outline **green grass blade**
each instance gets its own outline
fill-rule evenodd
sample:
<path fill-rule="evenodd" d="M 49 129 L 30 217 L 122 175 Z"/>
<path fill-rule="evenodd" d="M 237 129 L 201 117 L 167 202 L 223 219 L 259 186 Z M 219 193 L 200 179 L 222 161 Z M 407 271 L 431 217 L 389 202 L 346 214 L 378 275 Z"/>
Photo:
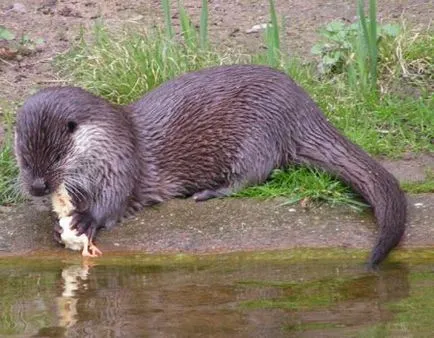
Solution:
<path fill-rule="evenodd" d="M 281 57 L 280 45 L 279 28 L 276 11 L 275 12 L 275 7 L 274 0 L 269 0 L 271 25 L 267 25 L 265 32 L 265 40 L 267 47 L 267 61 L 269 65 L 276 67 L 280 65 Z"/>
<path fill-rule="evenodd" d="M 357 51 L 356 56 L 358 67 L 360 84 L 364 93 L 368 92 L 367 83 L 367 79 L 369 78 L 368 69 L 369 69 L 366 65 L 368 57 L 368 51 L 370 47 L 368 30 L 366 20 L 364 8 L 364 0 L 358 0 L 358 12 L 359 22 L 358 43 L 358 47 Z"/>
<path fill-rule="evenodd" d="M 208 0 L 202 0 L 202 6 L 200 20 L 200 47 L 205 50 L 208 48 L 208 36 L 207 38 L 208 30 Z"/>
<path fill-rule="evenodd" d="M 173 39 L 174 33 L 173 35 L 173 30 L 172 26 L 170 10 L 170 5 L 169 0 L 162 0 L 162 5 L 164 14 L 165 24 L 165 29 L 167 37 L 169 40 Z"/>
<path fill-rule="evenodd" d="M 276 11 L 275 8 L 274 0 L 270 0 L 270 12 L 272 28 L 271 31 L 271 39 L 272 45 L 275 50 L 280 51 L 280 44 L 279 29 Z"/>
<path fill-rule="evenodd" d="M 364 72 L 360 75 L 364 77 L 365 84 L 369 86 L 370 91 L 376 91 L 377 73 L 377 33 L 376 10 L 376 0 L 370 0 L 369 7 L 369 27 L 366 21 L 365 13 L 364 8 L 364 0 L 358 0 L 358 13 L 361 29 L 361 34 L 359 34 L 359 39 L 364 42 L 366 51 L 359 57 L 364 57 L 365 63 L 369 62 L 364 68 Z"/>
<path fill-rule="evenodd" d="M 359 37 L 360 40 L 364 41 L 365 45 L 366 43 L 366 48 L 369 48 L 370 41 L 370 36 L 368 32 L 367 24 L 365 15 L 364 4 L 364 0 L 358 0 L 358 14 L 361 30 L 362 28 L 362 33 Z"/>
<path fill-rule="evenodd" d="M 369 41 L 370 61 L 371 70 L 370 71 L 371 77 L 371 81 L 372 89 L 376 89 L 377 77 L 377 20 L 376 9 L 377 7 L 376 0 L 370 0 L 370 8 L 369 12 L 370 22 L 370 30 L 369 28 L 370 37 Z"/>
<path fill-rule="evenodd" d="M 197 40 L 196 31 L 194 27 L 188 14 L 183 5 L 180 1 L 178 1 L 178 5 L 180 16 L 181 27 L 182 33 L 184 40 L 185 43 L 189 49 L 194 50 L 197 46 Z"/>

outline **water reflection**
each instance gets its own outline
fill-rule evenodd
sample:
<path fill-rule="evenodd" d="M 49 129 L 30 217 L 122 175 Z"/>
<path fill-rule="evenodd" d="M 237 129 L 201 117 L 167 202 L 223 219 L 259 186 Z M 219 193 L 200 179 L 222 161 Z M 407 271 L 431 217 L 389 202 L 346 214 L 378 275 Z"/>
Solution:
<path fill-rule="evenodd" d="M 392 265 L 375 275 L 364 273 L 360 266 L 322 262 L 313 262 L 302 264 L 289 264 L 282 261 L 270 261 L 215 258 L 194 263 L 164 264 L 142 263 L 139 258 L 108 264 L 92 265 L 87 263 L 70 265 L 59 262 L 48 266 L 22 265 L 1 267 L 0 282 L 3 302 L 0 306 L 2 317 L 0 335 L 47 337 L 164 337 L 179 336 L 184 337 L 204 336 L 223 337 L 280 336 L 297 335 L 316 336 L 327 333 L 327 336 L 346 336 L 373 329 L 396 320 L 397 311 L 390 306 L 410 297 L 411 275 L 406 265 Z M 432 289 L 432 277 L 426 284 Z"/>
<path fill-rule="evenodd" d="M 72 265 L 62 269 L 61 276 L 63 283 L 63 290 L 61 296 L 57 297 L 56 300 L 57 310 L 59 318 L 59 326 L 66 329 L 73 326 L 77 323 L 78 317 L 77 305 L 79 297 L 76 292 L 80 289 L 87 290 L 87 283 L 86 283 L 90 267 L 87 263 L 83 265 Z"/>

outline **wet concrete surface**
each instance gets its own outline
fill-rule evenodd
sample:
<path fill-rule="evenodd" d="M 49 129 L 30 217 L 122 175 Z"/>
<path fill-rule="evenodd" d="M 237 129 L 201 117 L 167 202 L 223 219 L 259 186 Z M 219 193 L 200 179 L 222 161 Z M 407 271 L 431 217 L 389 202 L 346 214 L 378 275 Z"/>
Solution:
<path fill-rule="evenodd" d="M 326 205 L 305 210 L 299 206 L 282 206 L 283 199 L 260 200 L 228 198 L 201 203 L 197 203 L 192 200 L 174 200 L 156 207 L 147 209 L 140 213 L 134 218 L 108 231 L 101 231 L 97 239 L 97 245 L 104 253 L 118 251 L 137 251 L 155 253 L 181 252 L 186 253 L 204 253 L 297 248 L 341 247 L 370 249 L 374 242 L 377 229 L 370 209 L 362 213 L 341 207 L 333 207 Z M 52 230 L 53 222 L 48 209 L 30 204 L 17 208 L 3 208 L 0 212 L 0 255 L 20 255 L 36 252 L 61 252 L 66 250 L 52 240 Z M 434 245 L 434 208 L 434 194 L 422 194 L 409 197 L 409 217 L 408 228 L 402 245 L 409 247 L 425 247 Z"/>
<path fill-rule="evenodd" d="M 389 171 L 395 175 L 401 182 L 415 182 L 422 181 L 426 180 L 429 172 L 434 172 L 434 153 L 418 154 L 414 154 L 410 153 L 408 154 L 404 154 L 401 159 L 378 159 L 381 164 Z"/>
<path fill-rule="evenodd" d="M 190 199 L 178 199 L 144 210 L 133 218 L 108 231 L 101 231 L 97 238 L 97 245 L 104 253 L 136 251 L 154 253 L 208 253 L 240 251 L 332 247 L 359 248 L 370 250 L 375 241 L 377 230 L 375 220 L 370 209 L 360 213 L 347 207 L 325 205 L 305 209 L 298 205 L 281 206 L 285 199 L 270 199 L 266 200 L 229 198 L 197 203 Z M 54 220 L 51 215 L 46 201 L 37 200 L 15 207 L 0 207 L 0 255 L 22 255 L 35 252 L 62 253 L 66 251 L 63 247 L 54 242 L 52 235 Z M 434 247 L 434 194 L 426 194 L 408 195 L 409 217 L 406 234 L 400 246 L 406 247 Z M 381 163 L 401 181 L 417 181 L 425 178 L 424 174 L 434 167 L 434 156 L 428 155 Z"/>

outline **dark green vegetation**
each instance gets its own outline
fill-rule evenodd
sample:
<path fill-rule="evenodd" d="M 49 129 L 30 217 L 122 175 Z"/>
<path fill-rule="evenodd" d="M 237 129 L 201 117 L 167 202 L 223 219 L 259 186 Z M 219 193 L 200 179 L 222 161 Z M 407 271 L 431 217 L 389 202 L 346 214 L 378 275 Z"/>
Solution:
<path fill-rule="evenodd" d="M 141 32 L 125 27 L 121 32 L 113 33 L 101 22 L 95 25 L 91 40 L 85 37 L 87 32 L 83 32 L 79 41 L 70 51 L 57 59 L 56 64 L 70 83 L 81 86 L 116 103 L 123 104 L 133 101 L 159 84 L 180 74 L 213 65 L 236 63 L 258 63 L 271 65 L 285 71 L 307 90 L 328 117 L 342 132 L 372 155 L 397 157 L 406 152 L 434 152 L 434 96 L 432 92 L 433 75 L 432 56 L 434 52 L 433 34 L 429 31 L 416 31 L 404 25 L 390 24 L 378 25 L 376 18 L 376 1 L 370 0 L 367 18 L 364 14 L 363 1 L 358 0 L 357 13 L 360 19 L 351 25 L 335 21 L 326 26 L 320 33 L 322 39 L 311 49 L 317 58 L 307 63 L 294 56 L 290 59 L 282 47 L 285 43 L 273 1 L 270 1 L 270 25 L 265 29 L 264 36 L 267 51 L 253 55 L 246 55 L 230 50 L 217 49 L 212 41 L 208 41 L 208 21 L 207 0 L 203 4 L 198 30 L 194 25 L 185 8 L 179 3 L 181 27 L 178 33 L 172 24 L 169 0 L 161 0 L 166 26 Z M 350 189 L 330 175 L 308 168 L 290 168 L 293 170 L 277 171 L 266 185 L 245 189 L 239 196 L 286 196 L 292 202 L 304 199 L 341 203 L 358 207 L 362 205 Z M 10 150 L 10 137 L 1 150 L 2 160 L 0 171 L 0 204 L 13 202 L 15 198 L 11 185 L 16 173 Z M 412 192 L 432 192 L 433 180 L 431 176 L 428 181 L 417 184 L 417 190 L 413 185 L 403 184 L 404 188 Z"/>
<path fill-rule="evenodd" d="M 433 251 L 398 252 L 401 263 L 388 262 L 377 274 L 365 273 L 361 252 L 350 250 L 292 250 L 294 251 L 200 256 L 178 255 L 157 256 L 145 255 L 105 256 L 91 264 L 73 255 L 64 254 L 60 257 L 33 256 L 25 258 L 12 258 L 0 259 L 0 286 L 1 304 L 0 335 L 57 337 L 62 336 L 81 336 L 90 329 L 96 336 L 113 336 L 121 329 L 124 336 L 159 335 L 170 336 L 175 334 L 185 336 L 208 335 L 237 336 L 241 332 L 246 336 L 257 335 L 259 328 L 267 336 L 292 335 L 302 333 L 312 337 L 322 334 L 341 337 L 430 336 L 433 330 L 432 311 L 434 300 L 432 273 Z"/>

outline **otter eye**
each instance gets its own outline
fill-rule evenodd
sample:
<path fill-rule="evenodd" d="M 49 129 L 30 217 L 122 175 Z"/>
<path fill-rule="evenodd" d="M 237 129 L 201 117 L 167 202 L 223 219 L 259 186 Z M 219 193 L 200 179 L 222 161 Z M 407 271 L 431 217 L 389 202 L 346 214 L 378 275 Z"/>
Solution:
<path fill-rule="evenodd" d="M 68 131 L 71 133 L 72 133 L 76 130 L 77 126 L 77 123 L 74 121 L 69 121 L 67 124 Z"/>
<path fill-rule="evenodd" d="M 59 153 L 55 158 L 55 162 L 59 162 L 61 160 L 61 156 Z"/>

